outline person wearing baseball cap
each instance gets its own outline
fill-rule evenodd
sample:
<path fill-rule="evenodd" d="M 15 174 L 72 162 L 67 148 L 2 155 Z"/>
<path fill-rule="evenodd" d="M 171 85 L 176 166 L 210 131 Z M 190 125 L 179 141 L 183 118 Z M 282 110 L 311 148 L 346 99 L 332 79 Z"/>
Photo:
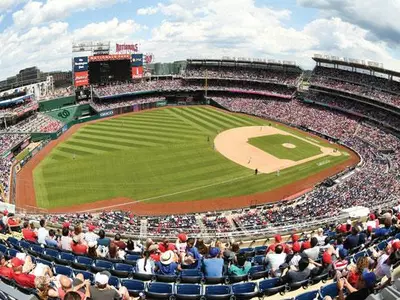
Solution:
<path fill-rule="evenodd" d="M 14 279 L 19 285 L 30 288 L 35 288 L 35 275 L 23 273 L 23 271 L 24 261 L 16 257 L 15 257 L 10 260 L 10 261 L 13 272 L 12 279 Z"/>
<path fill-rule="evenodd" d="M 210 277 L 222 277 L 223 268 L 224 264 L 224 260 L 220 257 L 220 249 L 216 247 L 211 247 L 209 250 L 209 257 L 204 259 L 203 262 L 203 267 L 205 275 L 205 276 Z"/>
<path fill-rule="evenodd" d="M 358 280 L 355 288 L 348 282 L 346 278 L 342 278 L 337 281 L 337 286 L 339 293 L 339 298 L 340 300 L 344 299 L 349 300 L 365 300 L 373 291 L 376 281 L 376 276 L 373 272 L 369 272 L 366 268 L 362 273 Z M 346 288 L 348 292 L 348 296 L 346 298 L 344 295 L 344 288 Z"/>
<path fill-rule="evenodd" d="M 331 256 L 332 250 L 333 249 L 329 248 L 323 253 L 322 259 L 322 263 L 321 264 L 316 262 L 311 259 L 310 258 L 310 263 L 314 265 L 316 267 L 311 269 L 311 277 L 314 277 L 322 275 L 329 273 L 332 269 L 332 254 Z"/>
<path fill-rule="evenodd" d="M 296 242 L 293 243 L 292 248 L 292 253 L 288 254 L 286 258 L 285 262 L 291 269 L 295 268 L 297 269 L 298 268 L 298 264 L 302 257 L 303 258 L 307 258 L 307 256 L 302 252 L 301 251 L 301 247 L 300 243 L 296 241 Z"/>
<path fill-rule="evenodd" d="M 114 286 L 108 284 L 109 279 L 111 275 L 108 271 L 103 271 L 95 274 L 95 285 L 90 287 L 90 300 L 116 299 L 120 300 L 126 300 L 130 299 L 128 291 L 123 285 L 118 291 Z"/>
<path fill-rule="evenodd" d="M 177 271 L 181 269 L 179 264 L 177 263 L 176 262 L 177 258 L 174 252 L 170 250 L 165 251 L 167 252 L 162 253 L 160 257 L 160 261 L 156 262 L 155 265 L 155 272 L 156 274 L 167 275 L 174 275 L 178 272 Z"/>

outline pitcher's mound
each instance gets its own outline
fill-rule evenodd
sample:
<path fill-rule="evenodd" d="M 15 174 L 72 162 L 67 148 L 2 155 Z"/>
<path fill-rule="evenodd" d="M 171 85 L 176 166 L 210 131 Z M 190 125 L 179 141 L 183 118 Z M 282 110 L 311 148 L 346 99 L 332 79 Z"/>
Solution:
<path fill-rule="evenodd" d="M 293 144 L 289 143 L 285 143 L 281 145 L 284 146 L 286 148 L 293 149 L 297 147 Z"/>

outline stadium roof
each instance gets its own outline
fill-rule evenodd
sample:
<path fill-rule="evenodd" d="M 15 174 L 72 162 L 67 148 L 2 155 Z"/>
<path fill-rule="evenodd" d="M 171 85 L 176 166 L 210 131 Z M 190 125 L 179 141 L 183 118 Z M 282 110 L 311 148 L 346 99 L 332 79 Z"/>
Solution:
<path fill-rule="evenodd" d="M 222 64 L 246 64 L 254 66 L 266 66 L 281 67 L 295 70 L 299 72 L 303 71 L 301 67 L 297 65 L 295 61 L 283 61 L 270 59 L 244 58 L 228 57 L 224 57 L 221 59 L 195 58 L 186 59 L 188 63 L 199 63 Z"/>
<path fill-rule="evenodd" d="M 395 71 L 391 70 L 385 69 L 382 64 L 376 63 L 376 62 L 360 60 L 343 58 L 335 57 L 331 56 L 330 58 L 329 56 L 315 55 L 312 59 L 318 63 L 326 63 L 352 67 L 368 70 L 385 74 L 393 76 L 398 77 L 400 78 L 400 72 Z"/>

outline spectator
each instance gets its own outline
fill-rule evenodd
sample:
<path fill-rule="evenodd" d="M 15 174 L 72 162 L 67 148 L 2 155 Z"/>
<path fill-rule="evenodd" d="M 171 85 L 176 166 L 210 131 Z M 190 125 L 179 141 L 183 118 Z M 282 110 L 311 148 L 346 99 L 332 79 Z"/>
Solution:
<path fill-rule="evenodd" d="M 322 263 L 321 264 L 310 259 L 310 263 L 311 263 L 316 267 L 311 269 L 311 277 L 314 277 L 327 274 L 332 270 L 332 258 L 330 248 L 323 253 L 322 259 Z"/>
<path fill-rule="evenodd" d="M 10 230 L 13 231 L 17 232 L 21 232 L 21 228 L 20 219 L 15 217 L 16 216 L 12 213 L 9 213 L 8 215 L 8 219 L 7 223 Z"/>
<path fill-rule="evenodd" d="M 303 257 L 304 258 L 301 258 L 298 264 L 298 270 L 289 270 L 285 276 L 283 278 L 283 282 L 287 283 L 291 283 L 303 281 L 309 278 L 310 276 L 310 269 L 308 268 L 309 264 L 309 260 L 307 258 Z"/>
<path fill-rule="evenodd" d="M 193 238 L 189 238 L 186 243 L 186 247 L 185 252 L 181 259 L 182 264 L 186 266 L 186 268 L 195 269 L 200 269 L 201 265 L 201 257 L 199 253 L 197 248 L 195 246 L 195 239 Z"/>
<path fill-rule="evenodd" d="M 97 252 L 97 242 L 95 241 L 93 241 L 88 243 L 88 254 L 87 254 L 90 258 L 94 259 L 98 257 Z"/>
<path fill-rule="evenodd" d="M 251 267 L 251 263 L 248 261 L 247 260 L 245 255 L 241 253 L 237 255 L 235 264 L 231 264 L 228 270 L 228 273 L 235 276 L 239 276 L 246 275 L 248 274 Z"/>
<path fill-rule="evenodd" d="M 346 279 L 348 283 L 354 287 L 356 287 L 358 280 L 364 270 L 369 268 L 369 258 L 367 257 L 360 257 L 357 261 L 355 267 L 351 268 L 348 274 Z"/>
<path fill-rule="evenodd" d="M 265 260 L 267 269 L 270 270 L 270 273 L 272 277 L 279 277 L 281 274 L 280 266 L 285 263 L 286 255 L 283 251 L 283 248 L 281 244 L 276 245 L 278 246 L 270 246 L 272 252 L 268 253 Z"/>
<path fill-rule="evenodd" d="M 356 226 L 353 226 L 351 230 L 351 234 L 348 236 L 344 242 L 344 245 L 343 245 L 345 249 L 350 250 L 357 247 L 360 243 L 360 238 L 358 230 Z"/>
<path fill-rule="evenodd" d="M 340 272 L 341 275 L 346 275 L 341 272 L 347 269 L 348 264 L 348 260 L 346 258 L 348 254 L 348 251 L 345 249 L 343 248 L 338 251 L 338 259 L 334 262 L 333 266 L 336 271 Z"/>
<path fill-rule="evenodd" d="M 206 277 L 222 277 L 224 263 L 223 259 L 219 257 L 220 253 L 220 252 L 219 248 L 215 247 L 211 247 L 209 251 L 209 258 L 204 258 L 203 261 L 203 267 L 204 273 Z"/>
<path fill-rule="evenodd" d="M 391 226 L 392 226 L 392 221 L 390 217 L 386 217 L 384 221 L 384 226 L 383 228 L 379 228 L 375 230 L 375 233 L 374 233 L 376 237 L 380 237 L 387 236 L 389 234 Z"/>
<path fill-rule="evenodd" d="M 112 286 L 108 284 L 109 279 L 111 275 L 108 271 L 103 271 L 95 274 L 95 285 L 90 287 L 90 299 L 94 300 L 115 299 L 127 300 L 130 299 L 129 294 L 126 288 L 122 286 L 119 290 Z"/>
<path fill-rule="evenodd" d="M 56 235 L 55 230 L 51 229 L 49 230 L 49 234 L 47 238 L 45 239 L 46 245 L 53 247 L 58 247 L 58 243 L 56 239 Z"/>
<path fill-rule="evenodd" d="M 37 235 L 35 231 L 30 228 L 30 226 L 29 221 L 25 221 L 23 224 L 23 226 L 22 233 L 25 240 L 36 243 L 37 241 Z"/>
<path fill-rule="evenodd" d="M 325 241 L 327 237 L 327 236 L 324 235 L 324 230 L 322 228 L 318 228 L 317 230 L 317 234 L 316 237 L 318 241 L 318 245 L 320 246 L 324 246 L 325 245 Z"/>
<path fill-rule="evenodd" d="M 87 243 L 97 241 L 99 237 L 94 231 L 96 227 L 93 225 L 88 225 L 88 232 L 84 233 L 84 239 L 86 242 Z"/>
<path fill-rule="evenodd" d="M 118 246 L 119 249 L 123 249 L 123 251 L 126 247 L 126 243 L 122 241 L 121 240 L 121 235 L 118 233 L 117 233 L 114 238 L 114 244 Z"/>
<path fill-rule="evenodd" d="M 46 242 L 46 238 L 48 237 L 49 233 L 47 229 L 45 228 L 46 224 L 46 223 L 45 219 L 41 219 L 39 223 L 40 225 L 40 227 L 38 231 L 38 243 L 43 244 L 47 243 Z"/>
<path fill-rule="evenodd" d="M 311 248 L 309 249 L 304 250 L 304 252 L 311 260 L 315 261 L 317 260 L 319 256 L 320 248 L 318 245 L 318 240 L 316 237 L 312 237 L 311 240 L 310 245 L 311 243 Z"/>
<path fill-rule="evenodd" d="M 99 229 L 99 239 L 98 237 L 97 242 L 98 246 L 102 246 L 109 247 L 110 243 L 110 239 L 109 238 L 105 236 L 105 232 L 102 228 L 100 231 Z"/>
<path fill-rule="evenodd" d="M 303 258 L 308 258 L 307 255 L 302 252 L 301 253 L 301 248 L 300 243 L 296 241 L 296 242 L 293 243 L 292 248 L 292 253 L 287 255 L 285 261 L 286 264 L 292 269 L 296 269 L 298 268 L 298 264 L 302 257 Z"/>
<path fill-rule="evenodd" d="M 166 250 L 168 251 L 162 253 L 160 259 L 160 261 L 155 263 L 155 271 L 157 274 L 166 275 L 175 275 L 179 269 L 180 270 L 181 270 L 180 266 L 176 261 L 177 257 L 176 257 L 174 252 L 170 250 Z"/>
<path fill-rule="evenodd" d="M 142 253 L 142 257 L 141 258 L 137 260 L 136 267 L 136 271 L 137 273 L 150 274 L 154 274 L 154 266 L 155 268 L 154 262 L 150 257 L 150 252 L 146 250 Z"/>
<path fill-rule="evenodd" d="M 362 273 L 357 282 L 356 288 L 353 287 L 347 280 L 343 278 L 338 280 L 337 285 L 339 292 L 339 299 L 342 300 L 344 299 L 349 300 L 365 300 L 373 291 L 374 285 L 375 287 L 376 277 L 373 272 L 368 272 L 368 270 L 362 271 Z M 347 298 L 344 295 L 343 288 L 346 288 L 348 292 Z"/>
<path fill-rule="evenodd" d="M 87 245 L 82 243 L 81 237 L 80 235 L 76 235 L 72 238 L 71 249 L 74 254 L 83 255 L 87 253 Z"/>
<path fill-rule="evenodd" d="M 62 230 L 62 236 L 60 240 L 60 248 L 63 250 L 71 251 L 72 249 L 71 247 L 72 239 L 69 235 L 69 231 L 68 227 L 63 227 Z"/>

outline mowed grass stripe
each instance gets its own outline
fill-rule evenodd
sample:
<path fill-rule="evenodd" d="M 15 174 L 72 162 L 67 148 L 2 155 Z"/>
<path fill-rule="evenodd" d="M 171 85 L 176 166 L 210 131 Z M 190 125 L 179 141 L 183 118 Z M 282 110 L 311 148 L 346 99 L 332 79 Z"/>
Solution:
<path fill-rule="evenodd" d="M 184 118 L 189 120 L 210 131 L 215 133 L 216 131 L 217 133 L 220 128 L 221 127 L 211 124 L 208 122 L 197 117 L 198 116 L 193 115 L 193 113 L 188 110 L 184 110 L 183 108 L 172 108 L 173 111 L 180 115 Z"/>
<path fill-rule="evenodd" d="M 150 115 L 145 117 L 143 116 L 139 117 L 132 117 L 134 116 L 122 118 L 112 119 L 110 120 L 114 120 L 122 122 L 128 122 L 126 121 L 133 122 L 141 122 L 152 123 L 150 122 L 157 123 L 162 123 L 174 125 L 184 124 L 184 122 L 175 118 L 171 116 L 167 115 L 165 116 L 169 116 L 167 118 L 163 118 L 151 116 Z"/>
<path fill-rule="evenodd" d="M 83 131 L 86 134 L 97 136 L 111 137 L 123 139 L 131 139 L 135 140 L 136 139 L 140 141 L 145 141 L 154 143 L 161 142 L 168 144 L 169 143 L 174 143 L 180 141 L 177 139 L 167 138 L 156 136 L 146 136 L 141 133 L 136 133 L 132 132 L 129 134 L 130 133 L 112 132 L 108 132 L 100 131 L 95 129 L 92 129 Z"/>
<path fill-rule="evenodd" d="M 209 134 L 213 134 L 215 133 L 214 129 L 211 129 L 207 127 L 205 127 L 200 124 L 199 123 L 189 119 L 176 111 L 172 109 L 168 109 L 167 112 L 168 113 L 172 115 L 177 119 L 179 119 L 181 120 L 192 127 L 196 130 L 200 132 L 203 132 Z"/>
<path fill-rule="evenodd" d="M 113 137 L 105 137 L 101 135 L 97 136 L 88 135 L 81 133 L 73 138 L 78 140 L 85 141 L 91 141 L 101 143 L 109 143 L 114 144 L 119 146 L 123 146 L 133 148 L 137 148 L 154 147 L 162 145 L 162 144 L 140 141 L 139 140 L 121 139 Z"/>
<path fill-rule="evenodd" d="M 197 117 L 200 119 L 202 119 L 213 125 L 220 130 L 224 130 L 232 127 L 232 126 L 224 122 L 222 122 L 211 116 L 210 116 L 206 113 L 204 113 L 193 109 L 189 111 L 192 115 L 193 116 Z"/>
<path fill-rule="evenodd" d="M 101 150 L 108 152 L 113 151 L 117 151 L 119 150 L 128 148 L 128 147 L 120 145 L 118 145 L 110 143 L 99 142 L 86 140 L 82 141 L 83 140 L 78 140 L 74 137 L 67 142 L 67 145 L 72 145 L 90 149 Z"/>
<path fill-rule="evenodd" d="M 175 131 L 171 132 L 166 129 L 162 131 L 150 130 L 146 127 L 142 128 L 138 127 L 130 129 L 123 129 L 110 127 L 108 128 L 85 129 L 85 132 L 92 132 L 101 135 L 104 131 L 104 133 L 120 135 L 133 136 L 141 137 L 145 135 L 147 138 L 158 139 L 158 138 L 162 141 L 166 141 L 173 140 L 177 141 L 190 140 L 195 140 L 199 137 L 191 134 L 185 134 Z"/>
<path fill-rule="evenodd" d="M 238 120 L 235 120 L 231 118 L 230 119 L 228 115 L 223 115 L 220 113 L 214 110 L 208 109 L 206 109 L 202 107 L 199 107 L 194 109 L 203 115 L 207 115 L 206 116 L 227 125 L 229 127 L 241 127 L 255 125 L 242 122 Z"/>
<path fill-rule="evenodd" d="M 88 156 L 96 154 L 97 153 L 85 151 L 80 149 L 75 148 L 77 147 L 73 147 L 62 145 L 64 146 L 59 146 L 56 148 L 57 150 L 58 151 L 69 154 L 71 154 L 71 159 L 73 154 L 85 156 Z"/>
<path fill-rule="evenodd" d="M 231 112 L 224 112 L 220 110 L 215 109 L 215 108 L 204 107 L 200 107 L 198 108 L 207 111 L 211 114 L 215 114 L 220 116 L 222 118 L 227 118 L 236 122 L 238 122 L 245 125 L 242 126 L 251 126 L 258 125 L 258 124 L 255 119 L 254 119 L 247 117 L 243 117 L 242 115 L 230 113 Z"/>
<path fill-rule="evenodd" d="M 157 124 L 152 123 L 150 124 L 134 123 L 127 122 L 125 123 L 119 123 L 105 124 L 101 126 L 96 127 L 111 128 L 126 129 L 145 128 L 149 130 L 156 130 L 162 132 L 169 132 L 173 131 L 178 132 L 184 134 L 190 134 L 193 132 L 193 128 L 189 128 L 184 124 L 180 126 L 172 126 L 168 124 L 159 123 Z"/>

